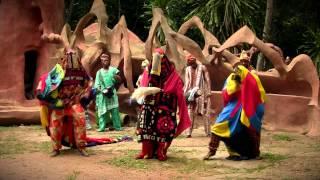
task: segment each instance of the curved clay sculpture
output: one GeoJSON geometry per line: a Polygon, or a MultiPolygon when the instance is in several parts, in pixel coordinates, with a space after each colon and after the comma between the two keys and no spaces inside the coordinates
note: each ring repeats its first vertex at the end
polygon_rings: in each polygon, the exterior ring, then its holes
{"type": "MultiPolygon", "coordinates": [[[[239,58],[226,49],[241,43],[247,43],[257,48],[273,63],[275,69],[265,72],[257,72],[267,92],[277,94],[268,94],[268,99],[266,105],[265,126],[271,129],[281,129],[308,133],[308,135],[320,135],[319,111],[318,104],[319,79],[309,56],[303,54],[293,58],[289,65],[284,64],[281,49],[270,43],[265,43],[258,39],[246,25],[233,35],[222,45],[218,42],[217,38],[206,29],[198,17],[194,17],[182,24],[178,32],[173,31],[168,24],[162,10],[157,8],[153,9],[153,18],[148,37],[145,44],[127,28],[125,18],[121,17],[117,25],[112,29],[105,26],[109,20],[102,0],[95,0],[90,11],[80,20],[74,32],[71,32],[69,25],[65,25],[61,33],[59,33],[63,23],[63,0],[49,1],[36,0],[22,3],[15,0],[2,0],[1,5],[6,11],[0,11],[0,16],[7,16],[0,23],[0,44],[7,44],[0,51],[2,58],[0,75],[2,82],[0,88],[0,124],[29,123],[39,122],[39,114],[36,100],[27,100],[24,95],[23,70],[23,53],[30,50],[36,50],[38,54],[36,74],[34,78],[34,87],[41,73],[48,72],[60,57],[65,48],[79,48],[83,52],[81,60],[86,71],[93,77],[101,65],[97,60],[103,46],[111,52],[112,60],[112,65],[123,69],[124,76],[126,80],[127,88],[120,88],[118,92],[121,111],[135,113],[133,106],[128,106],[128,98],[133,90],[133,80],[141,73],[140,64],[145,58],[151,60],[153,48],[161,46],[155,35],[159,27],[163,30],[165,37],[167,54],[170,60],[175,63],[177,71],[182,75],[185,64],[185,50],[192,54],[201,62],[207,66],[210,74],[214,90],[220,90],[225,79],[232,70],[232,65],[238,62],[239,58]],[[203,50],[191,39],[184,35],[192,27],[198,27],[206,41],[203,50]],[[19,23],[12,24],[17,32],[11,33],[11,19],[21,13],[25,14],[19,23]],[[53,54],[56,50],[55,45],[61,45],[55,56],[53,54]],[[87,24],[97,17],[97,23],[87,24]],[[33,15],[37,12],[40,18],[33,15]],[[311,95],[311,101],[307,98],[311,95]],[[307,100],[311,106],[307,106],[307,100]],[[282,103],[287,103],[286,107],[282,103]]],[[[218,112],[222,105],[219,100],[221,93],[214,91],[212,98],[213,106],[218,112]]]]}
{"type": "MultiPolygon", "coordinates": [[[[298,92],[301,88],[296,88],[288,92],[289,95],[268,95],[269,103],[267,100],[267,108],[265,122],[265,128],[273,130],[285,130],[306,133],[311,136],[316,136],[320,135],[320,124],[318,119],[320,111],[318,105],[319,80],[314,66],[309,56],[302,54],[294,58],[288,66],[284,64],[284,58],[282,50],[273,44],[269,43],[264,43],[257,38],[247,27],[241,29],[221,46],[217,39],[208,31],[204,28],[200,18],[194,17],[182,24],[178,32],[184,34],[192,27],[197,27],[201,31],[205,41],[205,45],[202,51],[208,61],[219,61],[206,66],[210,71],[210,76],[215,81],[211,83],[216,87],[223,83],[223,80],[217,80],[217,77],[225,79],[227,74],[232,71],[232,66],[239,61],[238,57],[225,49],[243,42],[253,45],[249,52],[251,57],[254,52],[261,51],[274,64],[275,68],[266,72],[257,72],[268,92],[284,92],[281,89],[287,88],[289,84],[304,84],[302,89],[306,89],[310,85],[312,92],[308,107],[304,97],[296,96],[291,95],[304,95],[298,92]],[[211,56],[209,52],[211,48],[216,50],[211,56]],[[216,57],[222,57],[228,62],[223,62],[216,57]],[[219,48],[212,47],[221,47],[219,48]]],[[[222,106],[218,99],[222,96],[218,93],[213,93],[213,107],[218,113],[222,106]]],[[[177,41],[183,43],[183,41],[177,41]]]]}
{"type": "Polygon", "coordinates": [[[310,57],[308,55],[302,54],[297,56],[291,61],[289,65],[284,64],[283,55],[278,51],[269,44],[265,43],[256,37],[254,33],[246,26],[244,26],[235,33],[229,38],[226,41],[223,45],[218,48],[214,48],[214,51],[219,53],[226,49],[237,45],[243,43],[247,43],[255,47],[259,50],[271,61],[278,73],[279,74],[264,72],[259,75],[268,75],[283,79],[290,81],[295,80],[300,81],[304,81],[308,82],[312,89],[312,96],[309,105],[318,106],[319,82],[319,77],[310,57]]]}

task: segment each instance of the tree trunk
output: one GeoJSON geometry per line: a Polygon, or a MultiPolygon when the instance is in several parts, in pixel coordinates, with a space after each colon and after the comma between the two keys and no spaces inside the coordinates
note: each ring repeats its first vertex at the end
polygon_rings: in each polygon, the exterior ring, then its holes
{"type": "Polygon", "coordinates": [[[65,18],[66,22],[70,24],[72,14],[74,5],[74,0],[70,0],[70,5],[69,3],[68,11],[65,16],[65,18]]]}
{"type": "MultiPolygon", "coordinates": [[[[263,38],[262,36],[263,41],[267,42],[270,38],[271,34],[271,24],[272,20],[273,6],[273,0],[267,0],[267,6],[266,11],[265,22],[263,32],[263,38]]],[[[259,53],[256,68],[259,72],[260,71],[264,69],[265,59],[262,53],[259,53]]]]}

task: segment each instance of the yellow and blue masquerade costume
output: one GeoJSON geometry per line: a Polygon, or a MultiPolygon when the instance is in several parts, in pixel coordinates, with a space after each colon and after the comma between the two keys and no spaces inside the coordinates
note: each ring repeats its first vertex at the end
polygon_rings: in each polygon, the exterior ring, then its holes
{"type": "Polygon", "coordinates": [[[252,73],[242,65],[238,65],[236,72],[230,74],[225,83],[222,93],[224,101],[224,108],[217,118],[215,124],[211,128],[211,132],[225,142],[229,151],[230,155],[235,154],[253,158],[259,156],[260,132],[261,130],[262,120],[264,113],[265,91],[258,76],[252,73]]]}

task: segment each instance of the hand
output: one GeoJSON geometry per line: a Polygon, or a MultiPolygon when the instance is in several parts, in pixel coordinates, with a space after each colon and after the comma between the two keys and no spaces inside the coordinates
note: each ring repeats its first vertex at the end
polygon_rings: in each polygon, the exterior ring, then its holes
{"type": "Polygon", "coordinates": [[[107,88],[102,90],[102,94],[106,96],[109,92],[109,89],[107,88]]]}

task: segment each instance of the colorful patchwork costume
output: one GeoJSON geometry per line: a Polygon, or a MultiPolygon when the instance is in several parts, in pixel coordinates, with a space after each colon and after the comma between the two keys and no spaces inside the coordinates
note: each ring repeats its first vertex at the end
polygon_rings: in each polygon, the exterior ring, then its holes
{"type": "Polygon", "coordinates": [[[37,96],[41,104],[41,118],[42,124],[46,127],[48,135],[51,137],[54,151],[58,152],[62,145],[78,148],[82,153],[85,148],[86,142],[85,115],[84,110],[80,103],[81,96],[86,93],[89,79],[80,62],[79,51],[69,50],[66,54],[61,63],[56,65],[48,74],[44,74],[40,79],[37,90],[37,96]]]}
{"type": "Polygon", "coordinates": [[[265,91],[257,75],[256,75],[240,64],[236,69],[235,73],[230,74],[225,83],[222,93],[224,101],[224,108],[217,118],[215,123],[211,128],[212,135],[211,136],[211,140],[209,144],[209,152],[205,159],[209,159],[209,157],[215,155],[217,149],[221,140],[225,143],[230,155],[228,158],[234,160],[250,159],[259,157],[260,153],[259,146],[260,148],[260,135],[262,120],[264,113],[265,91]]]}

